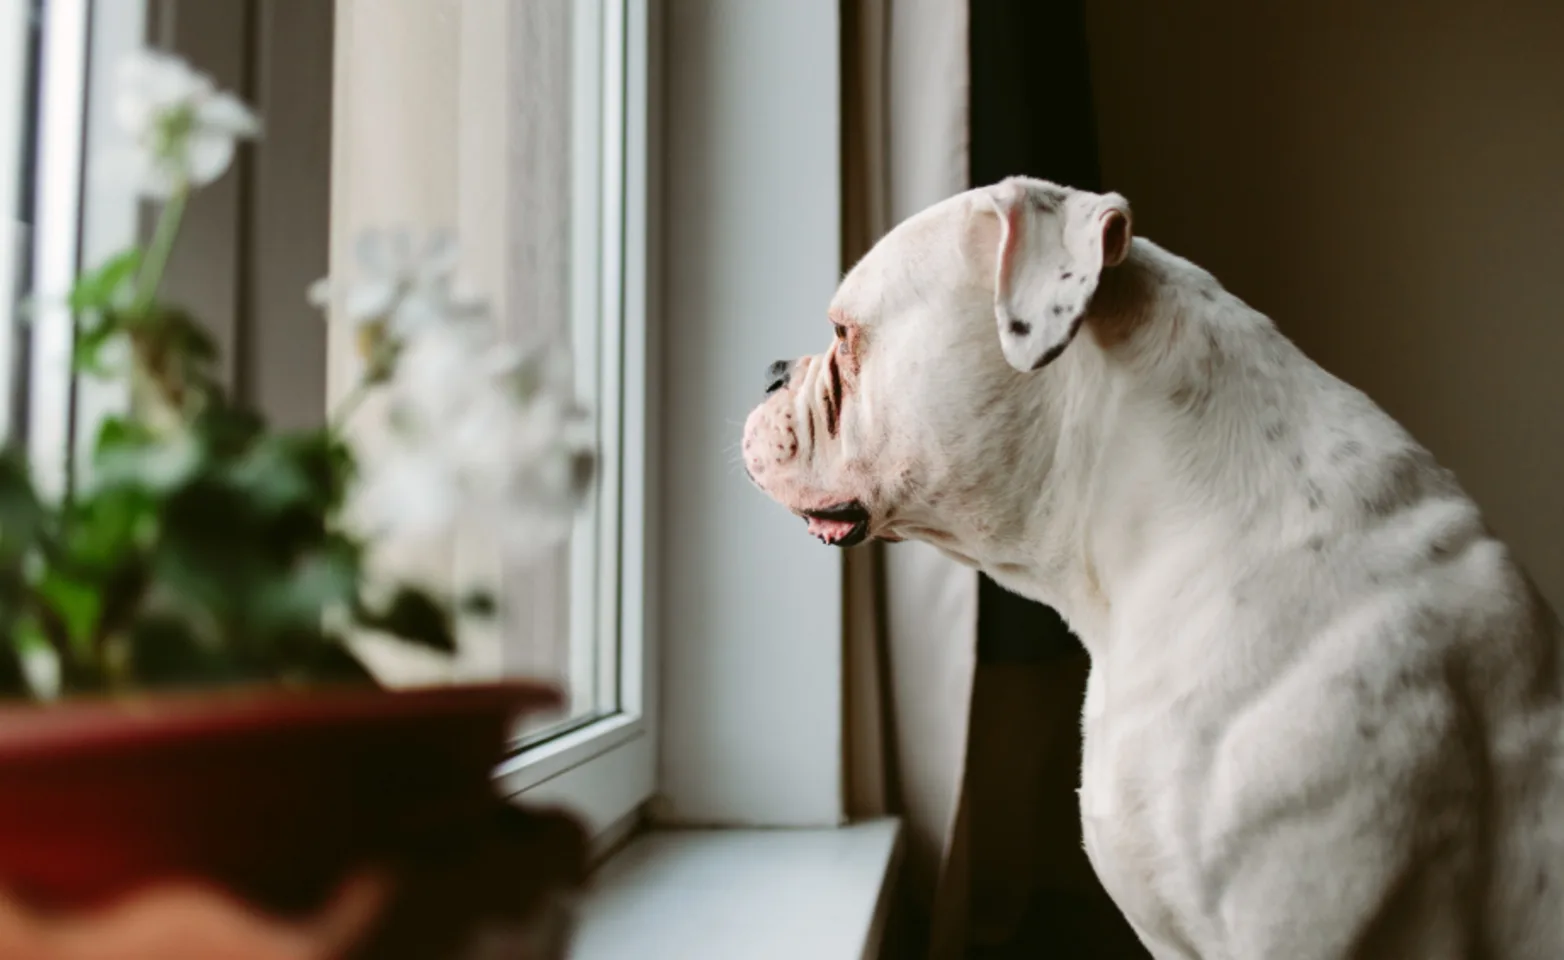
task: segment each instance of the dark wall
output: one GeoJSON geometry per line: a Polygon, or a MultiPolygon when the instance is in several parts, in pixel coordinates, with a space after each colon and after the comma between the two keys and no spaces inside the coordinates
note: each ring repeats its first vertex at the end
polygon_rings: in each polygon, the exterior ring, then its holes
{"type": "Polygon", "coordinates": [[[1210,270],[1228,288],[1268,315],[1315,360],[1380,403],[1456,474],[1556,607],[1564,604],[1564,448],[1558,441],[1564,389],[1558,358],[1564,350],[1564,275],[1557,264],[1564,245],[1564,3],[1482,3],[1465,0],[1351,4],[1257,3],[1250,0],[1088,0],[1086,5],[1103,172],[1133,205],[1135,230],[1210,270]]]}

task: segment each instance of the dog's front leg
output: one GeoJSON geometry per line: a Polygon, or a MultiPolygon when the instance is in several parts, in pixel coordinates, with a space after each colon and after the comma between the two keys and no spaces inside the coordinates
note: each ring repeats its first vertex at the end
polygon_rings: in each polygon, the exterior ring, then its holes
{"type": "Polygon", "coordinates": [[[1473,920],[1478,901],[1469,851],[1451,848],[1387,874],[1385,858],[1394,854],[1372,838],[1360,836],[1350,848],[1321,847],[1314,841],[1311,827],[1258,846],[1246,866],[1234,876],[1221,908],[1230,957],[1293,960],[1468,960],[1481,955],[1473,920]]]}
{"type": "Polygon", "coordinates": [[[1395,696],[1384,700],[1353,694],[1354,683],[1315,683],[1304,673],[1252,706],[1227,732],[1213,758],[1202,878],[1205,895],[1214,903],[1226,957],[1313,960],[1467,960],[1481,953],[1479,927],[1484,898],[1485,764],[1457,695],[1431,671],[1400,671],[1395,696]]]}

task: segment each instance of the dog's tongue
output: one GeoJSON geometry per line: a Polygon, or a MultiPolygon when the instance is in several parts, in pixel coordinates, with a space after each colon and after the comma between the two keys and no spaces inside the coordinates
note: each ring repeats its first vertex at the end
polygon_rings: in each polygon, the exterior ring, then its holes
{"type": "Polygon", "coordinates": [[[813,535],[827,543],[834,543],[848,536],[856,525],[855,521],[812,517],[807,520],[809,532],[813,535]]]}

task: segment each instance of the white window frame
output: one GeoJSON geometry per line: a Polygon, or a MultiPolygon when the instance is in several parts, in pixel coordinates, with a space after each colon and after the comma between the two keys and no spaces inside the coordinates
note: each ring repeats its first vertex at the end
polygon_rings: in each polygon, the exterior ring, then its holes
{"type": "Polygon", "coordinates": [[[609,626],[617,636],[617,711],[520,751],[497,769],[503,792],[533,802],[566,804],[585,820],[593,835],[603,835],[633,816],[655,790],[657,739],[657,643],[651,577],[655,544],[651,505],[655,503],[657,398],[652,280],[654,151],[651,139],[655,109],[656,0],[607,0],[603,6],[601,177],[598,189],[600,267],[587,273],[599,284],[594,296],[574,299],[594,303],[605,323],[596,350],[596,377],[601,387],[598,408],[604,435],[619,441],[605,443],[600,474],[603,480],[599,521],[590,534],[598,543],[576,575],[594,575],[586,568],[595,562],[598,585],[619,583],[612,597],[598,596],[597,630],[609,626]]]}
{"type": "Polygon", "coordinates": [[[39,82],[38,169],[33,231],[32,314],[30,318],[27,447],[35,481],[44,495],[62,496],[68,479],[71,437],[73,320],[62,298],[73,284],[80,265],[83,172],[89,64],[90,4],[85,0],[59,0],[45,5],[41,23],[39,82]]]}
{"type": "Polygon", "coordinates": [[[131,184],[105,176],[93,160],[128,146],[113,117],[117,64],[143,42],[147,25],[142,3],[83,0],[46,0],[43,11],[40,66],[37,199],[32,247],[34,312],[30,328],[26,438],[30,462],[41,493],[62,495],[71,471],[85,462],[102,419],[128,407],[128,386],[73,375],[74,321],[64,299],[81,270],[92,268],[138,241],[139,200],[131,184]]]}

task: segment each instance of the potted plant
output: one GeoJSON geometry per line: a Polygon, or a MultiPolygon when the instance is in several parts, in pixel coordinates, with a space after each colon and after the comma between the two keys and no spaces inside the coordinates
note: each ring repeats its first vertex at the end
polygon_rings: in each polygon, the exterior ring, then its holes
{"type": "Polygon", "coordinates": [[[395,233],[364,239],[361,275],[353,285],[322,281],[310,298],[356,329],[364,380],[321,429],[280,432],[221,388],[215,348],[197,318],[164,298],[160,282],[189,197],[227,170],[238,140],[259,136],[259,122],[245,105],[175,58],[144,51],[124,66],[117,112],[135,148],[115,161],[160,208],[152,240],[84,273],[71,295],[79,375],[126,378],[131,410],[106,420],[62,493],[39,491],[19,450],[0,455],[0,628],[0,758],[0,954],[19,956],[146,956],[451,956],[478,931],[529,922],[547,891],[567,888],[581,873],[582,839],[566,817],[522,812],[495,797],[490,778],[516,714],[553,704],[553,688],[530,683],[383,691],[355,654],[350,638],[366,630],[439,651],[453,650],[460,617],[490,615],[494,601],[482,593],[460,596],[371,574],[367,559],[377,542],[445,530],[465,511],[480,514],[513,551],[545,549],[562,539],[591,480],[592,433],[569,388],[569,355],[552,339],[519,348],[502,339],[484,301],[460,292],[454,246],[395,233]],[[366,460],[346,438],[345,425],[372,412],[385,418],[388,442],[366,460]],[[78,952],[48,953],[69,940],[78,952]]]}

